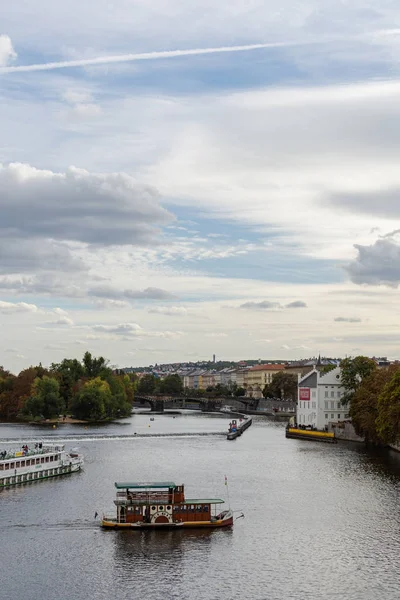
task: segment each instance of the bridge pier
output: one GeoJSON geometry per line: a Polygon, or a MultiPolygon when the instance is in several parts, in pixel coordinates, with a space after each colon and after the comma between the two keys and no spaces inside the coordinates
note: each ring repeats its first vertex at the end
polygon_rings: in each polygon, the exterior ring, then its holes
{"type": "Polygon", "coordinates": [[[164,412],[164,400],[160,400],[162,399],[158,400],[153,400],[151,404],[151,412],[164,412]]]}

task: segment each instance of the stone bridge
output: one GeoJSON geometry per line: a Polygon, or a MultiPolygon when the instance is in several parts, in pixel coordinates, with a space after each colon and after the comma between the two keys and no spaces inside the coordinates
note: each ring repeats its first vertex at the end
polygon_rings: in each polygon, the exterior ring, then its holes
{"type": "Polygon", "coordinates": [[[238,398],[228,397],[193,397],[165,395],[135,395],[135,402],[139,402],[142,405],[148,404],[153,412],[163,412],[165,408],[183,408],[196,405],[204,412],[219,411],[222,405],[241,405],[253,409],[257,409],[259,399],[248,398],[242,397],[238,398]]]}

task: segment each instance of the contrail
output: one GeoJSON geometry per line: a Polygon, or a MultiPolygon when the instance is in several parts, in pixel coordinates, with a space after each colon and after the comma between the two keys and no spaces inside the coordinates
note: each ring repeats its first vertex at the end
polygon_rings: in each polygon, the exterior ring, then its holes
{"type": "Polygon", "coordinates": [[[400,33],[400,29],[387,29],[385,30],[377,30],[354,35],[336,36],[303,40],[275,42],[254,44],[193,49],[166,51],[156,51],[144,53],[132,53],[119,55],[103,56],[95,58],[61,61],[27,65],[0,67],[0,75],[17,72],[30,72],[79,67],[126,62],[174,58],[178,57],[202,55],[222,53],[245,52],[261,49],[276,48],[287,48],[313,45],[317,44],[344,41],[354,41],[361,40],[373,37],[388,36],[398,36],[400,33]]]}
{"type": "Polygon", "coordinates": [[[220,53],[245,52],[259,49],[287,47],[312,44],[316,41],[294,41],[292,42],[282,42],[258,44],[219,47],[168,51],[158,51],[145,53],[104,56],[95,58],[53,62],[38,64],[15,66],[9,66],[0,68],[0,74],[4,74],[18,72],[25,72],[42,71],[67,68],[80,67],[91,65],[111,64],[113,63],[160,59],[220,53]]]}

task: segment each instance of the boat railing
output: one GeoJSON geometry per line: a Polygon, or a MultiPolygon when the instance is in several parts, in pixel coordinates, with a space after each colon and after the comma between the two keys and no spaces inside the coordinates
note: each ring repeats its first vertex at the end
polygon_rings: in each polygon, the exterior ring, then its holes
{"type": "Polygon", "coordinates": [[[147,502],[145,503],[154,502],[162,502],[167,503],[171,501],[169,494],[164,492],[127,492],[117,492],[117,500],[129,501],[133,503],[140,503],[147,502]]]}
{"type": "Polygon", "coordinates": [[[19,459],[27,457],[31,457],[35,455],[40,455],[65,451],[60,449],[60,447],[50,447],[38,449],[28,449],[28,451],[21,450],[17,451],[7,452],[4,457],[0,454],[0,460],[4,460],[19,459]]]}

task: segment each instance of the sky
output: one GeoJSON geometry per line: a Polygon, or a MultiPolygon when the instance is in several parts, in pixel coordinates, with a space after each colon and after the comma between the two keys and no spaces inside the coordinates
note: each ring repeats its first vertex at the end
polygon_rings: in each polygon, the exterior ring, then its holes
{"type": "Polygon", "coordinates": [[[392,0],[339,2],[328,0],[237,1],[161,0],[95,0],[60,2],[23,0],[0,6],[0,364],[14,372],[40,362],[44,365],[92,352],[121,367],[210,359],[298,359],[318,355],[337,357],[361,354],[400,358],[399,311],[400,255],[400,167],[400,8],[392,0]]]}

